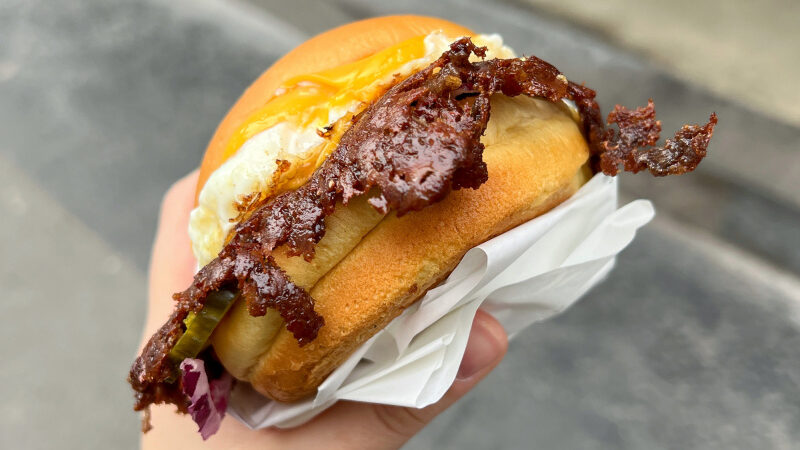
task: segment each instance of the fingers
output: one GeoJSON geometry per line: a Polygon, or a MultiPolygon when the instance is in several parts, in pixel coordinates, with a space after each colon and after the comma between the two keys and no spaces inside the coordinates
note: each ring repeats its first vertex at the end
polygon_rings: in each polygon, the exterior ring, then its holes
{"type": "Polygon", "coordinates": [[[341,402],[302,429],[302,433],[292,437],[302,442],[314,436],[322,438],[318,442],[331,442],[330,448],[374,449],[391,449],[398,448],[442,412],[471,390],[501,361],[507,350],[507,337],[501,325],[489,314],[479,310],[474,320],[470,336],[456,380],[446,394],[439,402],[422,409],[350,402],[341,402]]]}
{"type": "Polygon", "coordinates": [[[158,225],[151,255],[149,274],[149,302],[148,317],[145,336],[151,335],[169,314],[173,306],[171,295],[175,292],[182,290],[191,282],[195,269],[195,260],[192,253],[188,232],[189,215],[194,206],[194,196],[198,174],[195,170],[172,185],[163,198],[160,213],[158,225]]]}

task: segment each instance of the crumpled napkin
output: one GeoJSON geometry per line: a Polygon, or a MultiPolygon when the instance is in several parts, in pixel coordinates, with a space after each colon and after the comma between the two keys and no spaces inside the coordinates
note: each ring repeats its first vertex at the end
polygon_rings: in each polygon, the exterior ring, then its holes
{"type": "Polygon", "coordinates": [[[421,299],[363,345],[321,384],[315,397],[298,403],[285,404],[272,401],[262,396],[245,383],[238,383],[231,395],[229,413],[251,428],[292,427],[306,422],[339,400],[350,400],[421,408],[436,402],[444,395],[454,380],[464,352],[474,315],[480,305],[501,322],[511,338],[525,327],[554,316],[570,306],[605,277],[614,266],[616,255],[631,242],[637,230],[654,218],[654,209],[648,200],[637,200],[617,209],[617,178],[597,174],[572,197],[551,211],[469,250],[444,283],[431,290],[421,299]]]}

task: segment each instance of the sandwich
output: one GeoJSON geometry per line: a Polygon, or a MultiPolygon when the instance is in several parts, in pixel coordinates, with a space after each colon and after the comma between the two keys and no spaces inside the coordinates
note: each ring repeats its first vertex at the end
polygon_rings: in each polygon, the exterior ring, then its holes
{"type": "Polygon", "coordinates": [[[361,345],[448,276],[469,249],[551,210],[576,192],[593,174],[648,171],[657,177],[692,172],[706,155],[717,117],[713,113],[705,125],[685,125],[659,146],[661,126],[652,104],[631,110],[617,104],[604,121],[592,89],[571,81],[551,64],[533,56],[518,57],[495,35],[482,35],[444,20],[414,16],[390,16],[352,23],[316,36],[285,55],[250,86],[219,125],[203,158],[189,232],[199,268],[191,285],[174,295],[174,310],[133,363],[128,379],[135,392],[135,410],[147,410],[151,404],[169,403],[194,416],[206,438],[218,423],[206,425],[210,410],[224,410],[224,399],[233,381],[250,383],[256,391],[279,402],[292,402],[311,396],[322,381],[361,345]]]}

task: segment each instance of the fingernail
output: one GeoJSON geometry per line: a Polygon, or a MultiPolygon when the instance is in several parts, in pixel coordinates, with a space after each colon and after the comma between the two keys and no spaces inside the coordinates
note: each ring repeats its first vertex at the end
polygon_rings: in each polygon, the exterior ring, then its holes
{"type": "Polygon", "coordinates": [[[504,345],[499,336],[496,336],[488,326],[486,320],[478,316],[473,323],[472,330],[467,345],[466,350],[456,377],[457,380],[465,380],[470,378],[497,360],[501,352],[504,345]]]}

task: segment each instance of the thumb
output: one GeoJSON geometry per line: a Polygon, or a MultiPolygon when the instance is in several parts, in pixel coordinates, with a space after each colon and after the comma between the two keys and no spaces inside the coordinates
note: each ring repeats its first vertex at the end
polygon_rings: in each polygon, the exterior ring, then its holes
{"type": "Polygon", "coordinates": [[[479,383],[501,360],[506,352],[508,343],[506,334],[502,326],[490,314],[479,310],[474,320],[464,356],[455,381],[443,398],[437,403],[421,409],[352,402],[341,402],[324,413],[305,427],[301,427],[302,435],[292,436],[307,445],[326,443],[328,447],[360,449],[395,449],[400,447],[443,411],[453,404],[479,383]]]}

